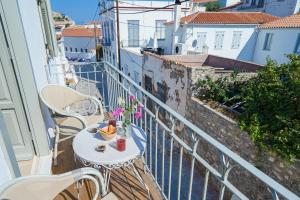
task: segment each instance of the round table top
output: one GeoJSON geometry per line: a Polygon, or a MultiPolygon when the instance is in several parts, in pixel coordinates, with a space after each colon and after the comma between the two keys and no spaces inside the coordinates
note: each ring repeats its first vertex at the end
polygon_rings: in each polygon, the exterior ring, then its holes
{"type": "Polygon", "coordinates": [[[99,125],[95,125],[84,129],[78,133],[75,137],[73,141],[73,149],[76,156],[91,164],[104,166],[121,165],[143,154],[145,150],[147,138],[145,132],[140,128],[132,124],[132,130],[131,137],[126,139],[126,147],[125,151],[121,152],[116,149],[116,141],[119,136],[117,136],[113,139],[109,141],[104,140],[99,133],[91,133],[88,131],[90,128],[99,127],[99,125]],[[99,152],[94,149],[99,145],[105,145],[106,147],[104,152],[99,152]]]}

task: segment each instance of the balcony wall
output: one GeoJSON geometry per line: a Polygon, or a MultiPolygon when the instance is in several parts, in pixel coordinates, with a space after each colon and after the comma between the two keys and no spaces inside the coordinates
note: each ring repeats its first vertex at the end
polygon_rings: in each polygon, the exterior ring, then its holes
{"type": "MultiPolygon", "coordinates": [[[[277,181],[297,194],[300,195],[299,181],[300,173],[300,162],[290,163],[280,157],[265,151],[258,148],[251,140],[248,134],[240,129],[235,121],[197,99],[193,97],[187,100],[187,110],[191,112],[186,113],[187,119],[230,149],[277,181]]],[[[253,199],[268,199],[269,193],[266,188],[260,187],[260,181],[250,176],[251,175],[241,168],[233,172],[231,181],[243,192],[253,199]]],[[[212,165],[217,168],[221,168],[219,161],[218,152],[210,146],[204,143],[200,143],[198,150],[198,152],[206,152],[201,155],[209,160],[212,165]]]]}

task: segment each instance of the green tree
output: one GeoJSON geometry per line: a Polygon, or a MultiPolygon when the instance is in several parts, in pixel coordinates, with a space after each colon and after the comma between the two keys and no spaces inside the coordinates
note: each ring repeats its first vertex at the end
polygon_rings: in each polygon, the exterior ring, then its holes
{"type": "Polygon", "coordinates": [[[211,12],[217,12],[218,11],[220,7],[219,2],[209,2],[205,4],[206,10],[206,11],[211,12]]]}
{"type": "Polygon", "coordinates": [[[268,60],[267,65],[259,72],[257,77],[248,82],[248,83],[243,89],[242,95],[245,101],[245,113],[241,116],[240,121],[241,128],[249,132],[252,139],[263,147],[271,148],[288,159],[292,160],[296,158],[300,158],[300,55],[289,55],[288,57],[290,61],[288,63],[279,65],[275,62],[271,60],[268,60]]]}

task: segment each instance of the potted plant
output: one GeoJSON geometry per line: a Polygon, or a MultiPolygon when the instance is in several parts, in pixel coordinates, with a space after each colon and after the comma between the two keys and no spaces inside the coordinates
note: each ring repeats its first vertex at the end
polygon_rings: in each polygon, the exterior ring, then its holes
{"type": "Polygon", "coordinates": [[[122,126],[123,132],[126,137],[130,137],[131,135],[131,114],[134,114],[134,118],[136,119],[140,119],[142,116],[142,105],[141,105],[136,97],[132,95],[129,96],[130,102],[129,100],[129,105],[126,105],[126,103],[124,99],[120,97],[118,99],[118,103],[119,107],[116,108],[112,113],[115,118],[121,118],[122,122],[122,126]]]}

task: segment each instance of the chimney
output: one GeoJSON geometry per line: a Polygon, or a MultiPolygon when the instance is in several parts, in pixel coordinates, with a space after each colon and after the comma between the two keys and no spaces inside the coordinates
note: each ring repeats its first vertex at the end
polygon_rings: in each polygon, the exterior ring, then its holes
{"type": "Polygon", "coordinates": [[[181,13],[181,2],[178,0],[176,0],[175,3],[176,4],[174,8],[174,11],[173,30],[172,49],[172,54],[175,54],[175,44],[179,43],[178,42],[178,39],[179,37],[177,32],[180,25],[181,13]]]}

